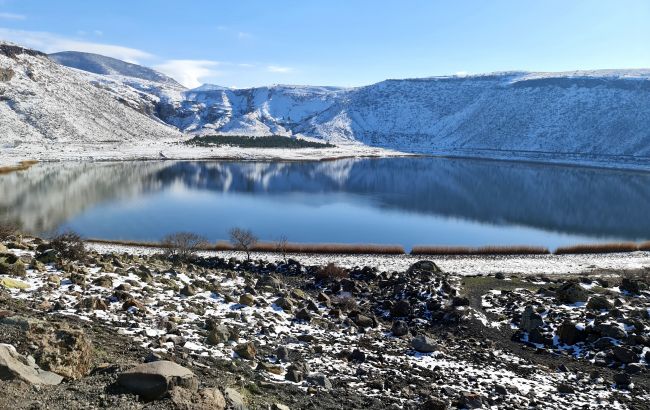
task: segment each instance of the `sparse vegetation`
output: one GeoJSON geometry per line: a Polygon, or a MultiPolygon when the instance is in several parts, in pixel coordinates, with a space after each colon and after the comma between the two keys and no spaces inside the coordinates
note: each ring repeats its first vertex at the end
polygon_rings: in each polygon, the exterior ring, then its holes
{"type": "Polygon", "coordinates": [[[85,244],[81,236],[75,232],[70,230],[57,234],[50,239],[50,245],[59,255],[62,258],[70,260],[81,260],[85,258],[86,254],[85,244]]]}
{"type": "Polygon", "coordinates": [[[438,246],[414,246],[411,251],[411,255],[529,255],[550,254],[550,251],[546,247],[523,246],[496,246],[474,247],[460,247],[438,246]]]}
{"type": "Polygon", "coordinates": [[[171,259],[188,260],[195,256],[197,251],[204,248],[207,244],[207,239],[197,234],[189,232],[178,232],[167,235],[162,241],[165,256],[171,259]]]}
{"type": "Polygon", "coordinates": [[[620,243],[609,243],[581,244],[570,246],[560,247],[554,252],[556,255],[569,254],[591,254],[606,253],[629,252],[639,251],[642,245],[638,245],[633,242],[622,242],[620,243]]]}
{"type": "Polygon", "coordinates": [[[245,252],[247,256],[247,260],[250,261],[250,254],[253,248],[257,243],[258,239],[251,230],[238,228],[234,228],[230,230],[230,240],[235,249],[241,251],[245,252]]]}
{"type": "Polygon", "coordinates": [[[248,136],[224,135],[211,135],[207,136],[197,136],[187,141],[186,144],[191,145],[207,147],[214,146],[233,146],[245,148],[330,148],[336,146],[325,142],[318,142],[284,136],[275,135],[262,137],[248,136]]]}
{"type": "Polygon", "coordinates": [[[0,222],[0,241],[5,241],[19,233],[19,228],[17,224],[10,222],[0,222]]]}

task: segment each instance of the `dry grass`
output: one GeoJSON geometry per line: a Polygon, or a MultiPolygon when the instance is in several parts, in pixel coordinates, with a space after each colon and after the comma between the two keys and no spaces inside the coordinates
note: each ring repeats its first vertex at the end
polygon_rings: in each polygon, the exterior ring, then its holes
{"type": "Polygon", "coordinates": [[[446,246],[414,246],[411,251],[411,255],[530,255],[549,254],[550,252],[547,248],[530,246],[496,246],[474,247],[446,246]]]}
{"type": "MultiPolygon", "coordinates": [[[[405,254],[404,248],[397,245],[353,244],[310,244],[288,243],[285,246],[286,253],[327,254],[362,254],[395,255],[405,254]]],[[[163,248],[163,244],[156,242],[145,242],[122,240],[89,239],[88,242],[129,246],[137,246],[157,248],[163,248]]],[[[221,241],[211,245],[206,245],[199,247],[200,250],[221,251],[232,251],[236,250],[232,243],[221,241]]],[[[259,242],[252,247],[250,251],[259,252],[269,252],[274,253],[278,252],[278,247],[277,242],[259,242]]]]}
{"type": "Polygon", "coordinates": [[[638,250],[641,251],[650,251],[650,241],[646,241],[641,243],[638,245],[638,250]]]}
{"type": "MultiPolygon", "coordinates": [[[[334,244],[330,243],[312,244],[287,243],[285,246],[286,253],[324,254],[364,254],[387,255],[396,255],[405,254],[405,250],[402,246],[396,245],[366,244],[334,244]]],[[[277,252],[277,243],[258,243],[252,250],[259,252],[277,252]]]]}
{"type": "Polygon", "coordinates": [[[24,161],[20,161],[19,164],[10,166],[4,166],[0,167],[0,174],[7,174],[13,172],[25,170],[39,162],[35,160],[26,160],[24,161]]]}
{"type": "Polygon", "coordinates": [[[641,246],[633,242],[622,242],[618,243],[605,243],[585,244],[581,244],[557,248],[554,253],[557,255],[568,254],[594,254],[607,253],[630,252],[640,250],[641,246]]]}

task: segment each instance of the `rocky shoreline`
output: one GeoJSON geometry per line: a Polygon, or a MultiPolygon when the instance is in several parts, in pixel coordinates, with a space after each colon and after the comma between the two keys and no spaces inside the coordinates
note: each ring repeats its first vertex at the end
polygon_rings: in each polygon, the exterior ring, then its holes
{"type": "Polygon", "coordinates": [[[162,255],[90,250],[81,258],[66,258],[46,240],[35,238],[13,238],[0,245],[0,390],[0,408],[119,408],[123,409],[314,408],[390,408],[434,409],[457,408],[599,408],[644,409],[650,401],[650,295],[646,270],[556,275],[489,274],[462,276],[445,272],[431,260],[411,263],[409,269],[387,270],[369,266],[306,265],[296,260],[271,262],[202,255],[186,261],[170,260],[162,255]]]}

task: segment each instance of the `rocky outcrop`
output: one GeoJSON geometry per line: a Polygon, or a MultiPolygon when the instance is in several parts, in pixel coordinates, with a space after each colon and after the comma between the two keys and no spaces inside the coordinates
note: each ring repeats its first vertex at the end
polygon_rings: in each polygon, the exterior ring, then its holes
{"type": "Polygon", "coordinates": [[[32,384],[58,385],[63,379],[63,377],[54,373],[40,369],[35,363],[33,358],[28,358],[17,353],[13,346],[5,344],[0,344],[0,380],[20,380],[32,384]]]}

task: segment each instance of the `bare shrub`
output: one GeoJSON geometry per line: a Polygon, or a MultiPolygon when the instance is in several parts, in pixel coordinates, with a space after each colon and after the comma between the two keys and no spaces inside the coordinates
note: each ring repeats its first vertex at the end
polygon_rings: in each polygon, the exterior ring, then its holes
{"type": "Polygon", "coordinates": [[[230,230],[230,240],[235,249],[241,251],[245,252],[247,256],[247,260],[250,261],[250,253],[254,246],[258,243],[258,239],[251,230],[239,228],[234,228],[230,230]]]}
{"type": "Polygon", "coordinates": [[[640,246],[632,242],[622,242],[620,243],[581,244],[570,246],[560,247],[556,249],[555,254],[559,255],[564,254],[591,254],[606,253],[629,252],[633,252],[639,250],[640,246]]]}
{"type": "Polygon", "coordinates": [[[289,246],[288,240],[286,236],[282,235],[283,236],[280,236],[276,242],[276,251],[282,255],[282,259],[285,263],[287,259],[286,255],[288,251],[288,244],[289,246]]]}
{"type": "Polygon", "coordinates": [[[70,230],[57,234],[50,239],[50,245],[62,258],[70,260],[80,260],[85,258],[86,254],[85,244],[81,236],[75,232],[70,230]]]}
{"type": "Polygon", "coordinates": [[[315,277],[319,280],[325,280],[344,279],[350,277],[347,271],[333,263],[328,263],[325,267],[321,267],[317,273],[315,277]]]}
{"type": "Polygon", "coordinates": [[[183,260],[187,260],[193,258],[199,250],[207,246],[207,241],[204,237],[194,233],[188,232],[176,232],[168,235],[164,237],[161,243],[164,250],[164,255],[169,258],[183,260]]]}

